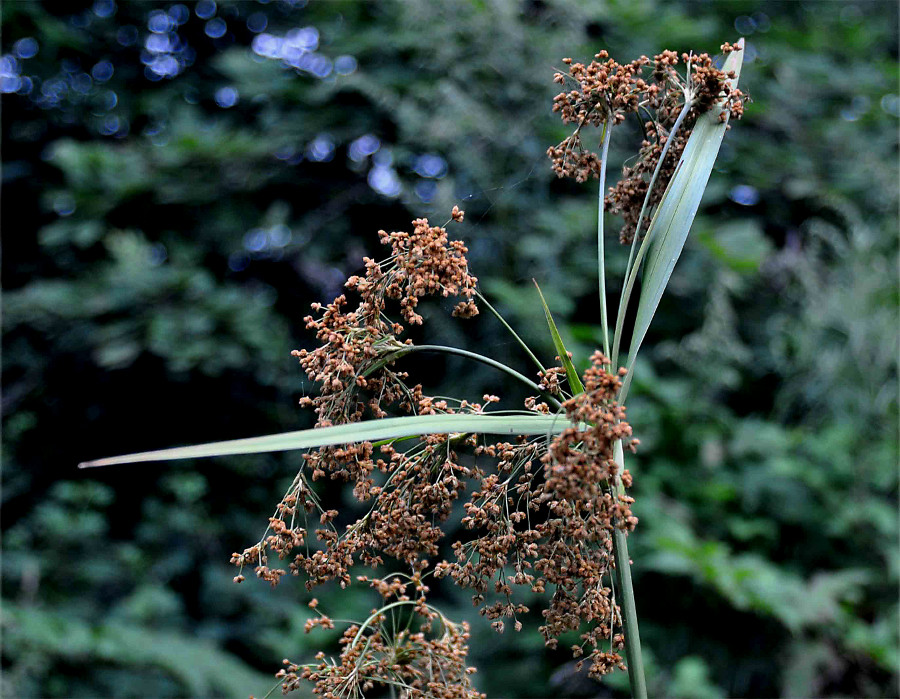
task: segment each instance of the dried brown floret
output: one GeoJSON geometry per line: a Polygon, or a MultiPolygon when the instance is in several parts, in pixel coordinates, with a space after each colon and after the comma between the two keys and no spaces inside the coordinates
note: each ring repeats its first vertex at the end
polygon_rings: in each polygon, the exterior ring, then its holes
{"type": "MultiPolygon", "coordinates": [[[[470,679],[476,669],[467,665],[469,630],[468,623],[456,624],[448,620],[427,604],[424,594],[427,590],[418,578],[408,582],[395,578],[370,580],[364,577],[361,581],[368,582],[379,591],[385,603],[384,607],[374,610],[367,623],[349,625],[339,640],[341,651],[336,661],[319,654],[316,663],[301,665],[284,659],[284,668],[275,675],[282,681],[282,693],[287,694],[301,687],[305,681],[313,683],[313,694],[325,697],[360,697],[373,690],[385,690],[399,686],[404,688],[403,696],[442,699],[484,699],[484,695],[475,690],[470,679]],[[382,623],[399,610],[419,621],[417,630],[410,628],[412,620],[401,625],[401,630],[390,633],[391,625],[382,623]],[[392,611],[387,610],[391,599],[395,600],[392,611]]],[[[315,627],[334,628],[334,623],[329,617],[321,616],[307,624],[307,632],[315,627]]]]}
{"type": "MultiPolygon", "coordinates": [[[[645,233],[651,219],[647,214],[640,224],[642,231],[636,231],[651,179],[668,139],[672,140],[647,205],[648,212],[659,203],[674,172],[697,118],[717,105],[720,110],[719,119],[724,122],[728,116],[738,119],[743,115],[744,94],[729,83],[734,76],[716,68],[713,59],[707,54],[682,54],[679,61],[685,65],[685,76],[678,74],[679,57],[676,52],[667,50],[649,59],[645,55],[628,64],[618,64],[601,51],[588,65],[563,60],[569,67],[568,76],[558,72],[553,77],[558,84],[574,83],[578,87],[560,93],[553,99],[553,111],[559,112],[564,124],[576,124],[575,131],[559,144],[548,149],[554,172],[560,177],[570,177],[581,183],[592,177],[599,178],[602,168],[601,158],[582,143],[583,126],[611,126],[621,123],[628,114],[635,114],[641,119],[647,138],[642,142],[637,163],[624,166],[621,180],[609,189],[604,201],[609,212],[623,217],[624,223],[619,235],[621,242],[626,244],[645,233]],[[690,101],[690,107],[676,135],[670,133],[686,101],[690,101]],[[647,80],[642,77],[643,70],[652,64],[652,70],[647,80]]],[[[721,47],[724,54],[741,49],[726,43],[721,47]]]]}
{"type": "MultiPolygon", "coordinates": [[[[403,348],[396,337],[404,332],[405,326],[386,317],[387,299],[399,300],[402,317],[408,324],[421,324],[423,319],[416,311],[420,297],[427,295],[463,297],[454,310],[454,315],[466,318],[479,314],[474,301],[477,279],[468,272],[467,249],[461,241],[450,240],[444,227],[430,226],[427,219],[416,219],[412,233],[379,231],[380,242],[391,246],[391,256],[381,264],[365,257],[365,276],[351,276],[345,287],[359,294],[361,301],[355,310],[347,311],[347,297],[343,294],[326,306],[313,304],[313,310],[320,313],[320,317],[308,316],[304,319],[321,344],[317,349],[293,351],[309,379],[320,386],[318,397],[301,399],[301,405],[315,407],[318,417],[317,427],[360,421],[368,409],[374,417],[386,416],[386,407],[396,404],[412,413],[416,407],[405,384],[406,373],[391,371],[389,358],[403,348]]],[[[454,221],[463,221],[464,213],[455,206],[451,216],[454,221]]]]}
{"type": "MultiPolygon", "coordinates": [[[[410,572],[405,578],[357,578],[370,584],[391,609],[403,607],[420,618],[419,630],[384,637],[378,609],[364,624],[351,626],[342,634],[340,658],[333,661],[319,653],[316,664],[302,665],[287,662],[279,674],[285,694],[309,680],[321,696],[359,696],[378,687],[403,686],[410,696],[479,698],[468,678],[474,670],[465,665],[469,627],[450,623],[426,603],[425,575],[448,579],[473,593],[473,602],[499,633],[510,623],[517,632],[530,608],[516,599],[523,586],[537,595],[552,590],[540,629],[547,645],[555,648],[561,635],[574,630],[582,635],[573,652],[591,663],[590,674],[595,677],[623,667],[621,617],[611,591],[613,531],[632,531],[637,521],[630,508],[634,500],[620,489],[631,485],[631,476],[613,461],[613,448],[618,440],[632,450],[636,442],[615,397],[621,388],[620,376],[607,372],[609,360],[597,352],[583,378],[585,392],[561,404],[571,426],[552,439],[520,437],[512,441],[486,442],[473,435],[430,434],[404,444],[366,442],[320,448],[304,455],[306,461],[271,518],[261,541],[232,557],[234,565],[253,567],[257,576],[275,586],[287,572],[305,577],[307,590],[334,579],[344,588],[352,583],[351,568],[360,564],[377,569],[391,559],[410,572]],[[366,514],[338,527],[339,511],[324,507],[312,485],[325,478],[349,483],[366,514]],[[459,523],[468,536],[451,544],[452,560],[441,560],[445,522],[461,511],[459,523]],[[274,567],[274,559],[287,561],[286,569],[274,567]],[[474,461],[459,454],[471,449],[474,461]]],[[[419,415],[481,412],[500,399],[487,393],[481,403],[432,398],[391,366],[408,345],[396,339],[406,328],[385,315],[389,300],[396,300],[405,324],[422,323],[417,304],[425,294],[459,298],[454,315],[475,316],[476,278],[469,273],[464,244],[448,238],[446,229],[417,218],[411,232],[378,232],[392,254],[381,264],[366,258],[364,276],[352,276],[345,285],[361,299],[352,312],[343,294],[305,319],[321,346],[295,352],[308,377],[319,385],[318,396],[300,401],[316,409],[318,426],[349,423],[397,409],[419,415]]],[[[636,77],[650,61],[644,57],[624,67],[613,63],[572,66],[573,75],[611,93],[605,97],[606,117],[615,119],[638,108],[640,99],[650,94],[667,124],[678,105],[636,77]]],[[[578,146],[577,133],[563,145],[561,168],[585,179],[596,167],[596,161],[571,149],[578,146]]],[[[559,365],[539,373],[540,388],[562,400],[565,370],[559,365]]],[[[565,119],[598,120],[601,109],[590,104],[559,102],[565,119]]],[[[307,630],[336,624],[312,602],[319,615],[307,621],[307,630]]],[[[656,58],[655,70],[669,71],[677,58],[665,53],[656,58]]],[[[526,409],[549,414],[548,404],[528,397],[526,409]]],[[[462,222],[464,214],[455,206],[450,219],[462,222]]],[[[645,144],[650,158],[661,141],[645,144]]]]}

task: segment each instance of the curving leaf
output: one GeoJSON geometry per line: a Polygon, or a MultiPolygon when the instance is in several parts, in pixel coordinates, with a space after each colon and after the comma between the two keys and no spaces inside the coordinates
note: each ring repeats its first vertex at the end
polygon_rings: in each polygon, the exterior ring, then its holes
{"type": "Polygon", "coordinates": [[[226,441],[104,458],[79,464],[79,468],[86,468],[131,463],[242,454],[284,451],[371,441],[387,440],[430,434],[474,433],[514,436],[521,435],[559,434],[570,424],[564,416],[527,414],[500,415],[468,414],[411,416],[381,419],[322,428],[315,428],[259,437],[226,441]]]}

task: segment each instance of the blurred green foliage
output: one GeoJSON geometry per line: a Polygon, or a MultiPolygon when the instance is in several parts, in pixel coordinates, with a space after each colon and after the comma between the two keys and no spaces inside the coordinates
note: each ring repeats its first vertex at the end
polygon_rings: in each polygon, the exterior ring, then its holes
{"type": "MultiPolygon", "coordinates": [[[[330,300],[366,254],[377,255],[377,228],[402,228],[416,215],[443,222],[455,202],[465,209],[472,269],[525,339],[549,358],[554,353],[529,280],[538,279],[568,344],[582,363],[599,342],[594,259],[595,190],[553,179],[543,152],[566,133],[548,109],[561,57],[586,58],[605,47],[620,61],[666,48],[710,51],[744,33],[749,43],[742,83],[754,98],[744,118],[728,135],[695,227],[654,324],[632,393],[629,416],[643,445],[632,463],[640,524],[631,541],[637,600],[654,696],[896,696],[898,690],[897,267],[898,45],[896,4],[888,2],[444,2],[84,2],[3,4],[3,436],[2,694],[12,696],[241,696],[266,692],[281,657],[310,658],[321,639],[303,634],[308,594],[295,579],[273,591],[255,581],[232,585],[229,553],[254,541],[301,458],[292,454],[78,473],[76,462],[101,455],[275,432],[311,424],[294,403],[307,390],[289,350],[310,344],[301,319],[312,300],[330,300]]],[[[622,675],[601,686],[575,674],[566,652],[546,652],[531,619],[523,632],[496,638],[456,590],[437,590],[449,616],[470,619],[480,688],[495,696],[608,696],[628,692],[622,675]]],[[[522,394],[487,368],[431,358],[411,361],[409,370],[443,394],[501,393],[513,407],[522,394]]],[[[488,314],[462,325],[431,308],[428,337],[529,367],[488,314]]],[[[335,617],[365,612],[373,601],[364,589],[316,593],[335,617]]],[[[634,151],[640,131],[631,124],[613,148],[617,163],[634,151]]]]}

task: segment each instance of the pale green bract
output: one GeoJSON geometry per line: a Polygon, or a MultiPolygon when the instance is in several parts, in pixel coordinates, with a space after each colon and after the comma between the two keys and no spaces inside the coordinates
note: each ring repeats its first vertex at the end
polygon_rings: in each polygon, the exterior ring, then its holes
{"type": "MultiPolygon", "coordinates": [[[[650,246],[627,364],[628,371],[620,396],[620,402],[624,402],[632,377],[635,360],[690,231],[717,156],[728,122],[719,121],[719,110],[714,108],[700,117],[696,123],[679,162],[677,171],[669,185],[647,233],[650,246]]],[[[723,67],[724,72],[734,71],[735,76],[730,82],[732,87],[736,87],[740,74],[744,50],[730,52],[723,67]]],[[[743,47],[743,40],[738,45],[743,47]]]]}
{"type": "Polygon", "coordinates": [[[531,413],[498,415],[476,414],[427,415],[378,419],[364,422],[289,432],[253,438],[233,440],[111,457],[81,463],[79,468],[87,468],[132,463],[294,450],[372,441],[381,441],[430,434],[443,434],[474,433],[511,436],[528,435],[556,435],[570,425],[564,415],[539,415],[531,413]]]}
{"type": "Polygon", "coordinates": [[[577,395],[585,391],[578,373],[573,364],[565,347],[539,286],[535,280],[535,285],[537,289],[548,324],[552,339],[559,358],[565,370],[570,388],[573,394],[577,395]]]}

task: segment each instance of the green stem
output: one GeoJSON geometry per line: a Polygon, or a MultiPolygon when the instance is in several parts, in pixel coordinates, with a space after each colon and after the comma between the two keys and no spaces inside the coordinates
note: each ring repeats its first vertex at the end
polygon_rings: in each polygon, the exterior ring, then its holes
{"type": "MultiPolygon", "coordinates": [[[[622,600],[621,605],[626,658],[631,689],[632,699],[647,699],[647,691],[631,573],[631,565],[627,544],[627,534],[617,527],[614,532],[613,542],[616,571],[616,581],[622,600]]],[[[615,479],[616,496],[625,493],[619,474],[624,470],[624,452],[620,439],[615,446],[614,459],[620,470],[615,479]]]]}
{"type": "MultiPolygon", "coordinates": [[[[354,648],[364,632],[378,616],[391,609],[402,606],[413,606],[418,603],[414,600],[400,600],[389,604],[379,609],[369,616],[360,626],[349,648],[354,648]]],[[[442,622],[446,623],[445,618],[438,610],[430,605],[426,605],[427,608],[437,613],[441,618],[442,622]]]]}
{"type": "Polygon", "coordinates": [[[458,348],[436,345],[405,345],[397,350],[383,357],[382,361],[364,372],[364,376],[379,367],[412,352],[423,351],[433,351],[462,356],[480,362],[497,369],[515,378],[538,393],[551,403],[554,408],[561,409],[561,405],[559,401],[535,383],[522,374],[508,366],[491,358],[458,348]]]}
{"type": "Polygon", "coordinates": [[[649,207],[649,203],[654,186],[669,149],[680,126],[692,106],[692,101],[686,97],[685,103],[668,136],[662,152],[651,179],[644,199],[635,230],[625,274],[626,282],[623,286],[619,304],[611,358],[613,367],[618,366],[618,357],[625,315],[635,280],[649,240],[650,235],[644,237],[636,258],[635,251],[645,215],[649,207]]]}
{"type": "Polygon", "coordinates": [[[476,290],[476,295],[480,302],[484,304],[513,336],[542,373],[546,372],[545,368],[530,349],[502,316],[488,301],[480,292],[476,290]]]}
{"type": "Polygon", "coordinates": [[[604,223],[605,193],[608,150],[612,128],[608,121],[604,125],[604,130],[601,155],[601,169],[599,181],[598,204],[598,223],[597,227],[599,290],[604,353],[608,357],[610,357],[610,351],[606,291],[605,266],[604,223]]]}

